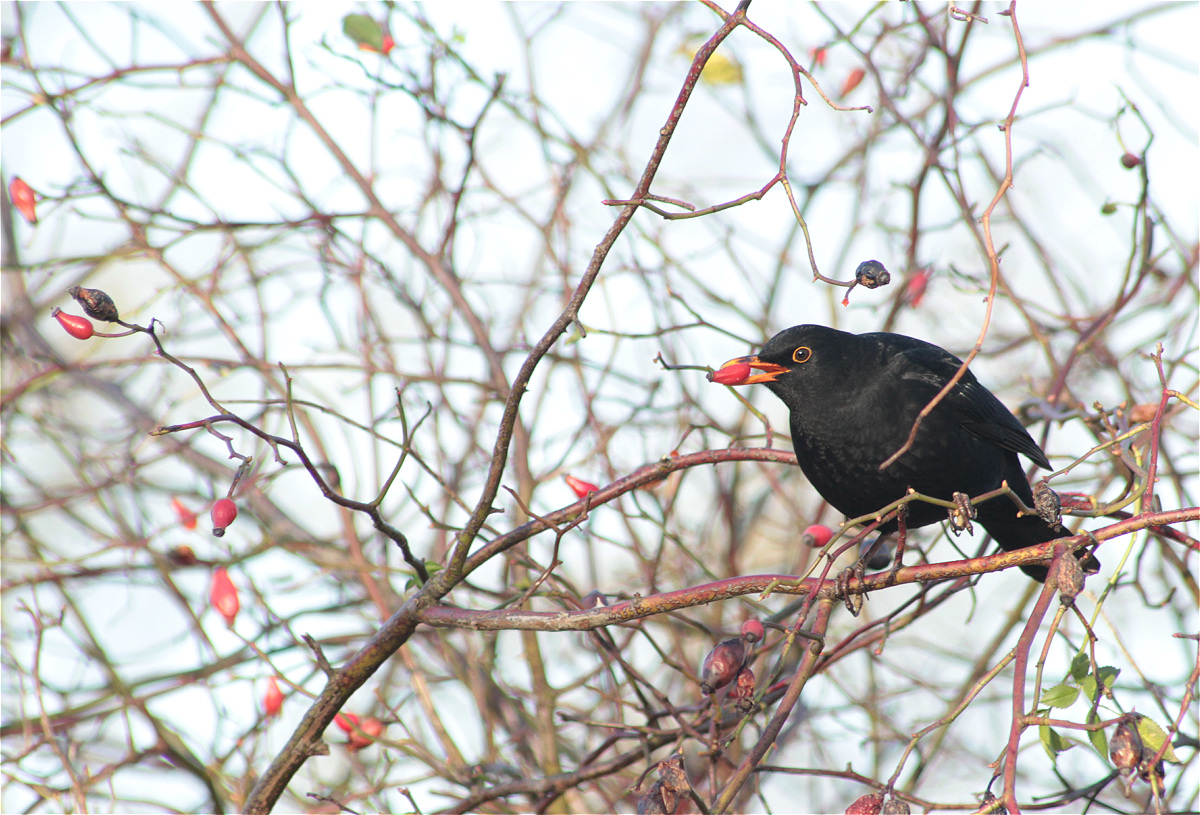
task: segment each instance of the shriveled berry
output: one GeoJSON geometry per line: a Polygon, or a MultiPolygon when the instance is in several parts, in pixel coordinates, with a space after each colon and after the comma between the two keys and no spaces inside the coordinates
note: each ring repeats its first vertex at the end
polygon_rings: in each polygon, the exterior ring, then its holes
{"type": "Polygon", "coordinates": [[[169,560],[173,565],[180,566],[193,566],[197,564],[198,560],[193,549],[189,546],[181,544],[174,547],[168,551],[167,556],[169,560]]]}
{"type": "Polygon", "coordinates": [[[747,655],[747,644],[740,636],[721,642],[708,653],[701,668],[701,691],[706,694],[711,694],[733,681],[739,671],[745,663],[747,655]]]}
{"type": "Polygon", "coordinates": [[[750,712],[754,707],[753,697],[755,689],[755,676],[750,668],[743,666],[738,673],[732,690],[730,694],[738,710],[744,714],[750,712]]]}
{"type": "Polygon", "coordinates": [[[883,804],[880,811],[882,815],[910,815],[911,810],[908,804],[902,800],[893,796],[888,798],[883,804]]]}
{"type": "Polygon", "coordinates": [[[240,606],[237,590],[224,567],[218,567],[214,570],[213,581],[210,593],[210,602],[213,608],[225,619],[228,626],[232,627],[238,613],[240,606]]]}
{"type": "Polygon", "coordinates": [[[264,694],[263,701],[263,705],[265,713],[268,718],[276,716],[280,713],[284,699],[283,694],[279,686],[276,678],[273,676],[268,679],[267,688],[264,694]]]}
{"type": "Polygon", "coordinates": [[[213,534],[217,537],[223,536],[227,527],[236,519],[238,512],[236,503],[228,498],[222,498],[215,502],[211,510],[211,518],[213,525],[213,534]]]}
{"type": "Polygon", "coordinates": [[[86,340],[92,337],[95,333],[93,325],[87,318],[67,313],[56,307],[52,309],[51,314],[72,337],[81,340],[86,340]]]}
{"type": "Polygon", "coordinates": [[[1048,484],[1045,480],[1039,480],[1033,486],[1033,492],[1034,508],[1042,520],[1052,527],[1058,527],[1061,519],[1062,500],[1059,496],[1048,484]]]}
{"type": "Polygon", "coordinates": [[[590,494],[598,491],[599,487],[592,483],[577,478],[569,474],[565,474],[564,479],[568,485],[579,498],[583,498],[590,494]]]}
{"type": "Polygon", "coordinates": [[[802,542],[813,548],[823,548],[830,540],[833,536],[833,531],[827,526],[818,524],[814,524],[806,528],[802,534],[802,542]]]}
{"type": "Polygon", "coordinates": [[[14,176],[9,187],[10,198],[14,206],[29,224],[37,224],[36,205],[37,194],[28,184],[19,177],[14,176]]]}
{"type": "Polygon", "coordinates": [[[874,793],[862,796],[850,804],[845,811],[845,815],[880,815],[883,799],[883,793],[874,793]]]}
{"type": "Polygon", "coordinates": [[[110,296],[101,290],[86,288],[78,286],[68,288],[68,292],[82,307],[87,315],[95,319],[110,322],[117,322],[119,318],[117,307],[110,296]]]}
{"type": "Polygon", "coordinates": [[[1142,759],[1143,746],[1141,737],[1135,723],[1125,721],[1118,725],[1109,743],[1110,757],[1114,765],[1122,775],[1129,775],[1137,768],[1142,759]]]}
{"type": "Polygon", "coordinates": [[[877,260],[862,261],[856,269],[855,278],[857,283],[869,289],[873,289],[888,285],[891,279],[890,272],[877,260]]]}
{"type": "Polygon", "coordinates": [[[1058,564],[1055,570],[1054,578],[1058,586],[1061,603],[1066,606],[1072,606],[1076,598],[1083,588],[1085,579],[1084,571],[1077,558],[1071,554],[1066,554],[1058,560],[1058,564]]]}
{"type": "Polygon", "coordinates": [[[747,620],[742,624],[741,631],[742,637],[749,643],[753,644],[762,641],[765,635],[765,629],[763,624],[758,618],[752,618],[747,620]]]}
{"type": "Polygon", "coordinates": [[[706,378],[711,382],[727,385],[733,385],[740,384],[750,377],[752,369],[748,363],[742,362],[732,362],[715,371],[709,372],[706,378]]]}

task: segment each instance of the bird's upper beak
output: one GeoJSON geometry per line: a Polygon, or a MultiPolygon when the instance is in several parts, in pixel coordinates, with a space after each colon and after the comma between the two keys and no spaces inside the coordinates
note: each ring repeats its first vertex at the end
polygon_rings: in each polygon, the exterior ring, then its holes
{"type": "Polygon", "coordinates": [[[781,375],[788,372],[788,368],[772,363],[762,361],[755,356],[747,356],[728,360],[718,370],[711,372],[707,375],[708,380],[719,384],[732,385],[741,385],[765,383],[774,381],[781,375]]]}

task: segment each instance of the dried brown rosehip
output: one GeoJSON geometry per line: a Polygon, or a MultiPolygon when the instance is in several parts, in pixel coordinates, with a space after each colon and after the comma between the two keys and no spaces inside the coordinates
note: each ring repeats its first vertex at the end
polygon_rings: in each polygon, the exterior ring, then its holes
{"type": "Polygon", "coordinates": [[[95,319],[110,322],[119,322],[119,315],[116,305],[108,294],[100,290],[74,286],[67,289],[68,293],[82,306],[86,314],[95,319]]]}
{"type": "Polygon", "coordinates": [[[749,713],[754,707],[755,676],[750,668],[743,666],[738,673],[730,695],[739,711],[744,714],[749,713]]]}
{"type": "Polygon", "coordinates": [[[1033,506],[1040,518],[1052,527],[1060,526],[1062,502],[1057,493],[1043,480],[1038,480],[1033,487],[1033,506]]]}
{"type": "Polygon", "coordinates": [[[1137,729],[1136,720],[1131,721],[1127,720],[1118,725],[1109,743],[1110,757],[1114,765],[1122,775],[1130,775],[1138,766],[1142,759],[1143,746],[1141,737],[1137,729]]]}
{"type": "Polygon", "coordinates": [[[180,544],[169,550],[167,554],[168,559],[173,565],[180,566],[192,566],[197,564],[198,560],[192,548],[186,545],[180,544]]]}
{"type": "Polygon", "coordinates": [[[856,283],[869,289],[873,289],[888,285],[891,279],[890,274],[883,264],[876,260],[870,260],[860,263],[855,272],[856,283]]]}
{"type": "Polygon", "coordinates": [[[880,815],[883,798],[883,793],[873,793],[862,796],[850,804],[845,811],[845,815],[880,815]]]}
{"type": "Polygon", "coordinates": [[[92,337],[95,332],[92,323],[84,317],[73,315],[63,311],[56,307],[52,309],[51,314],[73,338],[81,340],[86,340],[92,337]]]}
{"type": "Polygon", "coordinates": [[[884,802],[880,811],[882,815],[910,815],[911,810],[908,804],[902,800],[892,796],[884,802]]]}
{"type": "Polygon", "coordinates": [[[218,567],[214,570],[213,581],[210,593],[210,602],[213,608],[224,617],[228,626],[232,627],[240,608],[238,593],[228,574],[227,570],[223,567],[218,567]]]}
{"type": "Polygon", "coordinates": [[[713,648],[706,657],[701,669],[701,688],[703,693],[711,694],[733,681],[739,671],[745,663],[747,655],[747,644],[741,637],[724,640],[713,648]]]}
{"type": "Polygon", "coordinates": [[[213,525],[213,534],[217,537],[222,537],[227,527],[236,519],[238,512],[236,503],[228,498],[222,498],[215,502],[211,510],[211,518],[213,525]]]}
{"type": "Polygon", "coordinates": [[[1085,579],[1084,571],[1077,558],[1069,552],[1059,559],[1054,578],[1057,583],[1060,599],[1063,605],[1069,606],[1073,605],[1076,598],[1083,588],[1085,579]]]}

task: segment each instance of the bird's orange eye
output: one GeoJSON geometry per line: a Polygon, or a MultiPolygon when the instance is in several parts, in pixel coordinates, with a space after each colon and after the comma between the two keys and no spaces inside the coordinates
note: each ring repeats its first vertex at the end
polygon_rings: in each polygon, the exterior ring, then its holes
{"type": "Polygon", "coordinates": [[[812,356],[812,352],[810,348],[802,346],[794,350],[792,357],[796,363],[803,363],[808,361],[812,356]]]}

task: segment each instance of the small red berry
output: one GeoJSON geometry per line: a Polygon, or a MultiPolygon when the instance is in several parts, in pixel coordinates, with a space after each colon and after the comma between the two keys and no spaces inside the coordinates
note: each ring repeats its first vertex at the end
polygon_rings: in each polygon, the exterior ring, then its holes
{"type": "Polygon", "coordinates": [[[268,679],[267,688],[263,700],[263,705],[265,713],[268,718],[276,716],[280,713],[284,699],[283,693],[279,687],[276,677],[273,676],[268,679]]]}
{"type": "Polygon", "coordinates": [[[825,66],[827,59],[827,50],[824,48],[812,48],[809,53],[811,58],[816,66],[825,66]]]}
{"type": "Polygon", "coordinates": [[[360,728],[363,733],[351,732],[347,743],[347,749],[351,752],[355,752],[371,745],[383,732],[383,723],[378,719],[371,716],[361,721],[360,728]]]}
{"type": "Polygon", "coordinates": [[[171,506],[175,512],[180,523],[185,529],[192,530],[197,529],[198,521],[196,514],[183,504],[181,500],[177,497],[173,497],[171,501],[171,506]]]}
{"type": "Polygon", "coordinates": [[[31,224],[37,224],[36,207],[36,201],[37,195],[33,189],[19,177],[14,177],[10,183],[9,189],[10,199],[20,214],[31,224]]]}
{"type": "Polygon", "coordinates": [[[1133,169],[1137,167],[1142,163],[1142,159],[1134,153],[1127,152],[1122,155],[1120,162],[1127,169],[1133,169]]]}
{"type": "Polygon", "coordinates": [[[865,70],[861,68],[855,68],[850,73],[843,84],[840,93],[840,97],[845,97],[855,89],[861,83],[865,76],[865,70]]]}
{"type": "Polygon", "coordinates": [[[596,485],[577,478],[568,474],[563,477],[569,486],[579,498],[583,498],[590,494],[598,491],[599,487],[596,485]]]}
{"type": "Polygon", "coordinates": [[[238,613],[240,606],[237,590],[224,567],[218,567],[214,570],[212,587],[210,593],[210,602],[213,608],[224,617],[228,626],[232,627],[238,613]]]}
{"type": "Polygon", "coordinates": [[[219,537],[223,536],[226,528],[236,519],[238,512],[235,502],[228,498],[224,498],[215,502],[211,510],[211,515],[214,536],[219,537]]]}
{"type": "Polygon", "coordinates": [[[52,309],[51,314],[73,338],[86,341],[94,335],[94,328],[92,324],[87,318],[67,313],[56,307],[52,309]]]}
{"type": "Polygon", "coordinates": [[[915,307],[920,305],[926,291],[930,277],[932,273],[932,269],[926,268],[917,272],[908,278],[905,289],[904,296],[908,303],[915,307]]]}
{"type": "Polygon", "coordinates": [[[758,618],[752,618],[747,620],[742,624],[741,631],[742,637],[752,644],[762,641],[765,635],[765,629],[763,624],[758,618]]]}
{"type": "Polygon", "coordinates": [[[731,362],[719,369],[708,373],[707,377],[710,382],[727,385],[735,385],[744,383],[751,375],[752,369],[748,363],[742,362],[731,362]]]}
{"type": "Polygon", "coordinates": [[[354,733],[354,725],[359,725],[359,719],[356,714],[350,713],[337,713],[334,719],[335,724],[346,733],[354,733]]]}
{"type": "Polygon", "coordinates": [[[833,531],[827,526],[818,524],[814,524],[806,528],[802,534],[802,542],[806,543],[813,548],[823,548],[830,540],[833,536],[833,531]]]}

